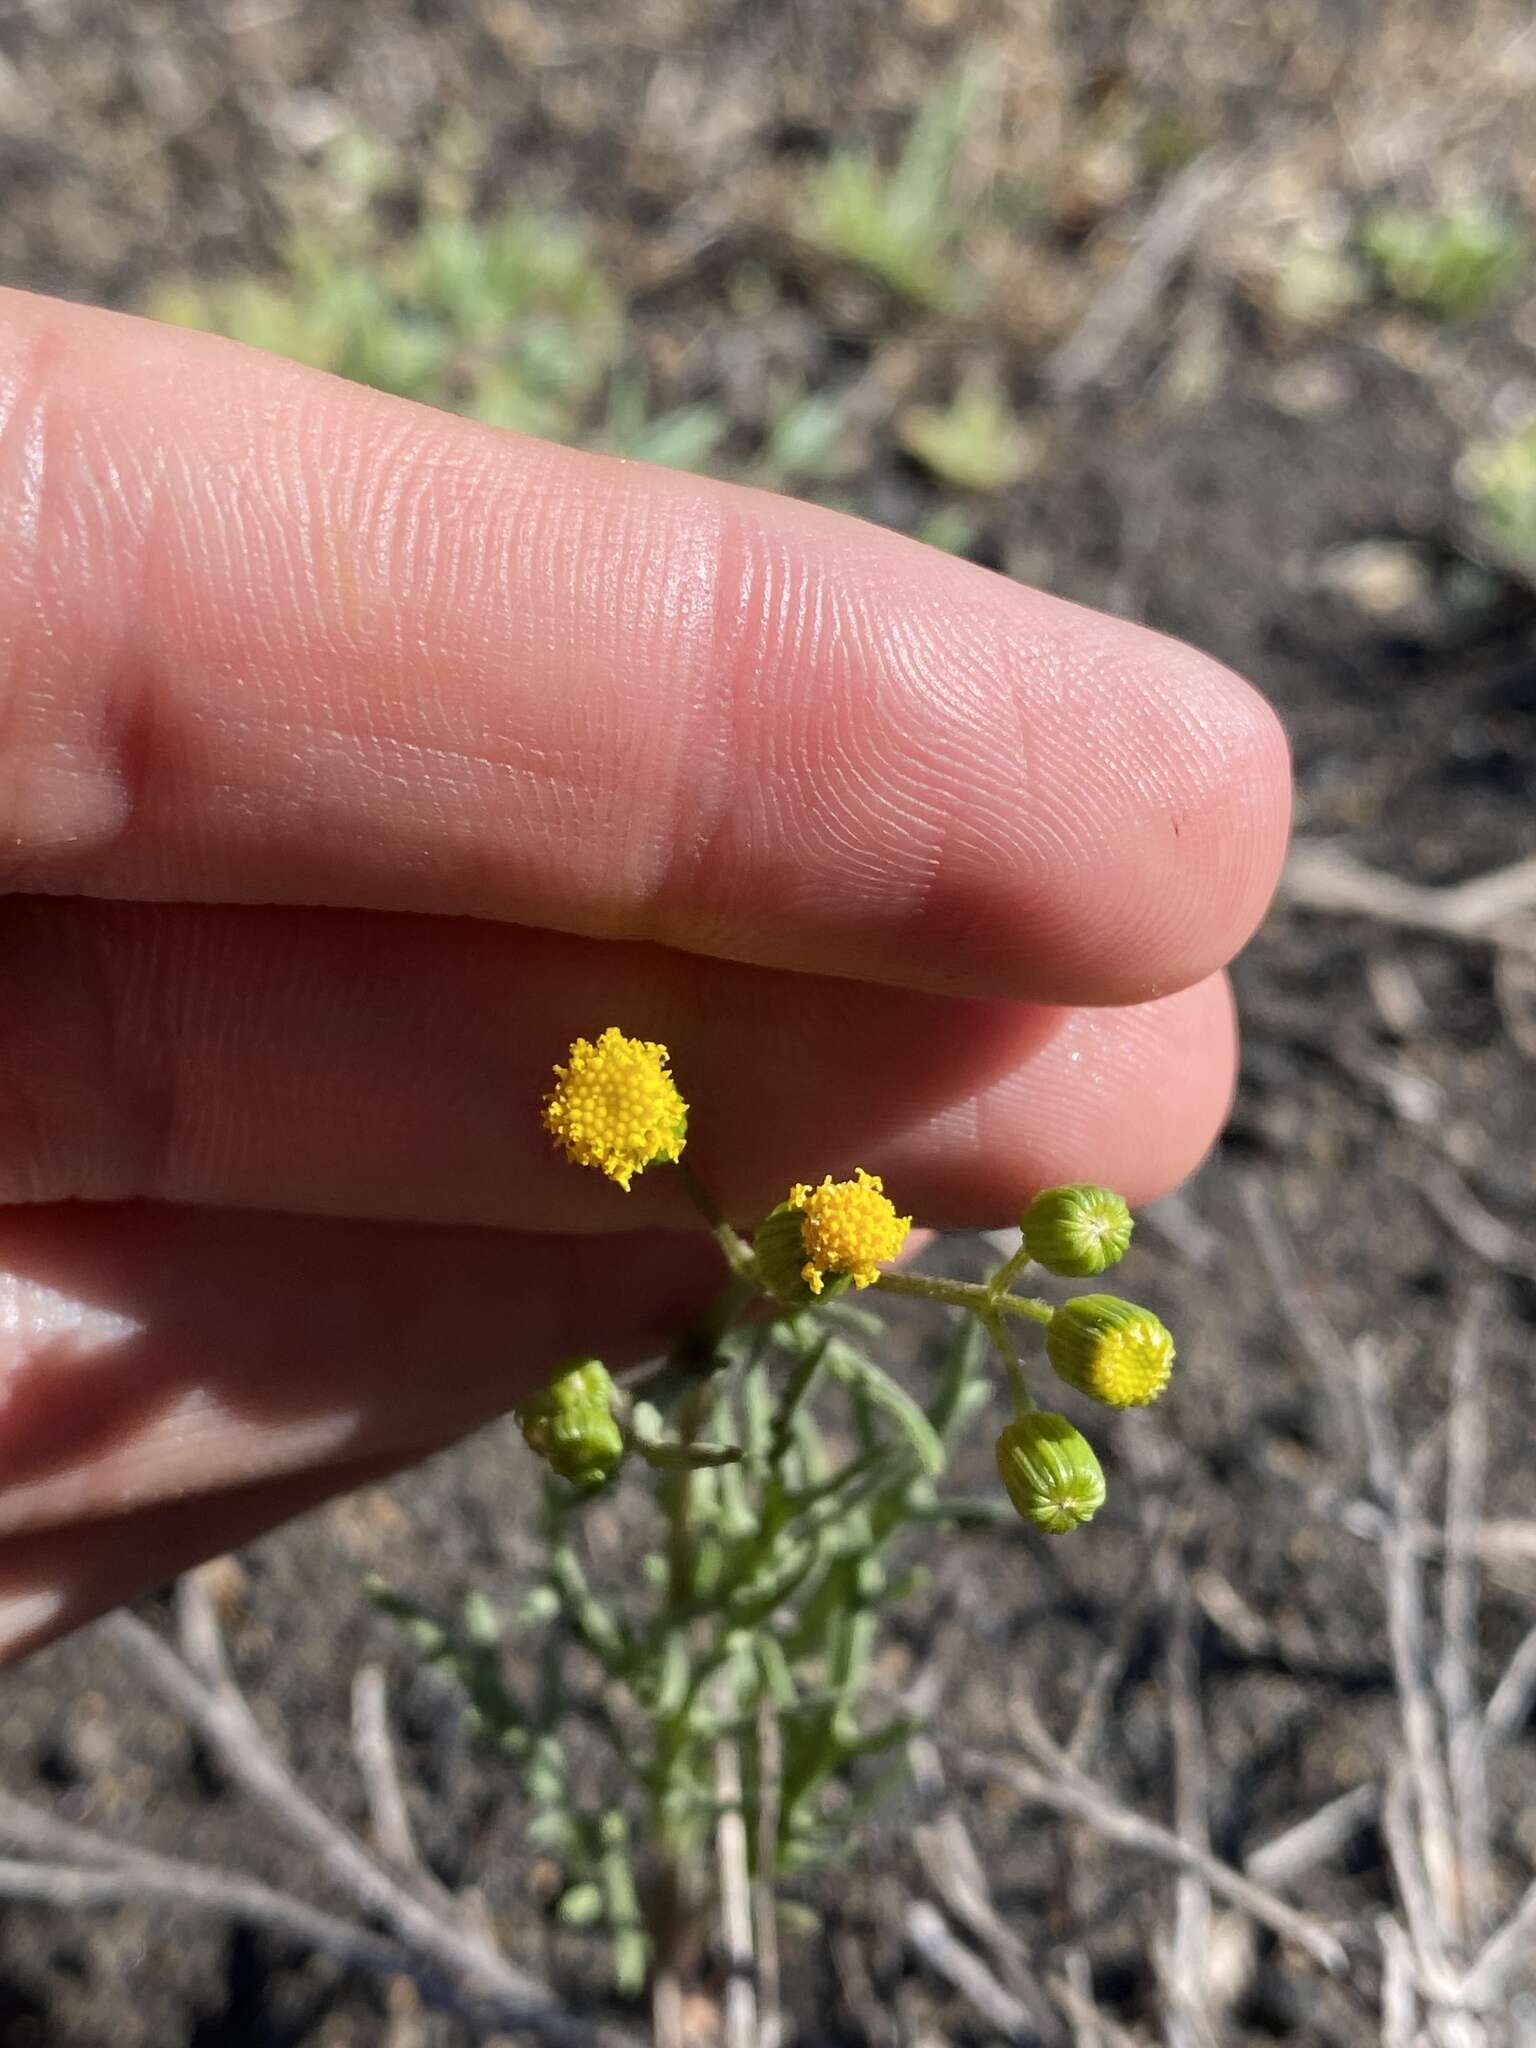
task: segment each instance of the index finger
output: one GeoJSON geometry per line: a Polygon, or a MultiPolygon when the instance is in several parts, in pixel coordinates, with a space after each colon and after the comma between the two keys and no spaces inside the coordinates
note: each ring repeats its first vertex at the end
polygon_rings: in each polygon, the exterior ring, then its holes
{"type": "Polygon", "coordinates": [[[1288,813],[1283,737],[1262,699],[1218,664],[1160,636],[1076,608],[870,526],[786,500],[527,441],[385,397],[209,337],[0,291],[0,885],[17,890],[176,900],[282,901],[465,914],[662,944],[756,963],[975,994],[1060,1002],[1138,1000],[1194,983],[1232,954],[1262,915],[1278,873],[1288,813]]]}

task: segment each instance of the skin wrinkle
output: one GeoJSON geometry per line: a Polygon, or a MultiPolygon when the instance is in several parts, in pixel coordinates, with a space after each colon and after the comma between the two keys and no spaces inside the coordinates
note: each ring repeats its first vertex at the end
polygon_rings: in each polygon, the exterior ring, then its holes
{"type": "Polygon", "coordinates": [[[0,1271],[131,1319],[135,1330],[70,1371],[55,1339],[24,1346],[10,1373],[6,1434],[1,1444],[0,1533],[89,1518],[161,1490],[213,1492],[303,1464],[334,1464],[343,1440],[349,1457],[400,1456],[446,1441],[520,1398],[579,1332],[620,1366],[646,1354],[718,1287],[718,1259],[707,1242],[651,1235],[615,1241],[609,1252],[613,1294],[594,1299],[587,1263],[569,1240],[481,1232],[302,1224],[268,1216],[208,1215],[138,1205],[4,1216],[0,1271]],[[381,1377],[377,1361],[386,1353],[396,1370],[381,1377]],[[504,1332],[511,1327],[519,1339],[509,1356],[504,1332]],[[197,1455],[177,1450],[195,1435],[197,1455]]]}
{"type": "MultiPolygon", "coordinates": [[[[989,1222],[1027,1195],[1053,1120],[1078,1115],[1076,1077],[1058,1067],[1052,1041],[1069,1014],[1043,1007],[961,1002],[812,977],[790,978],[648,947],[589,947],[579,940],[482,924],[279,909],[114,905],[21,900],[0,907],[0,948],[12,965],[17,992],[0,1013],[0,1085],[13,1072],[38,1105],[33,1127],[47,1136],[41,1165],[14,1127],[0,1151],[0,1195],[31,1198],[156,1196],[201,1203],[608,1231],[687,1214],[662,1181],[624,1196],[561,1165],[530,1114],[564,1045],[595,1018],[621,1017],[637,1032],[669,1042],[695,1108],[696,1162],[748,1216],[829,1149],[881,1172],[900,1132],[983,1088],[1011,1104],[994,1157],[962,1186],[944,1162],[942,1136],[904,1159],[905,1203],[946,1224],[989,1222]],[[75,960],[93,959],[101,993],[83,1009],[75,960]]],[[[1203,1079],[1181,1077],[1187,1040],[1201,1065],[1231,1062],[1226,1030],[1176,1006],[1159,1012],[1153,1040],[1167,1062],[1175,1122],[1162,1125],[1140,1095],[1155,1074],[1135,1056],[1147,1033],[1136,1010],[1111,1015],[1101,1027],[1105,1058],[1120,1085],[1074,1127],[1075,1171],[1112,1179],[1121,1162],[1119,1132],[1139,1117],[1147,1128],[1133,1165],[1139,1190],[1175,1174],[1214,1132],[1203,1079]]]]}
{"type": "MultiPolygon", "coordinates": [[[[1007,763],[990,774],[971,757],[1005,726],[987,636],[1060,647],[1066,608],[832,515],[509,440],[195,338],[71,311],[80,336],[77,411],[88,435],[123,417],[124,374],[143,378],[133,425],[162,406],[160,440],[208,471],[168,595],[150,637],[183,738],[176,786],[152,816],[137,812],[103,876],[88,858],[39,860],[32,886],[346,900],[540,920],[595,934],[635,930],[641,914],[681,943],[812,969],[859,943],[855,972],[892,980],[920,972],[945,985],[1021,995],[1129,997],[1198,972],[1222,950],[1214,926],[1254,912],[1279,850],[1270,824],[1250,836],[1224,791],[1191,788],[1163,658],[1119,625],[1093,628],[1103,674],[1129,677],[1116,747],[1168,758],[1123,847],[1095,847],[1104,917],[1142,914],[1131,848],[1143,839],[1156,861],[1159,799],[1191,800],[1217,834],[1262,843],[1230,869],[1254,875],[1248,905],[1216,903],[1194,857],[1179,855],[1190,913],[1180,957],[1105,989],[1103,958],[1081,941],[1068,978],[1050,982],[1056,929],[1029,872],[1041,843],[1007,763]],[[732,595],[691,582],[725,520],[751,529],[762,608],[733,629],[731,705],[741,744],[698,743],[699,705],[726,696],[713,665],[732,595]],[[454,544],[473,564],[461,602],[444,593],[444,554],[419,539],[464,517],[466,496],[485,499],[477,532],[454,544]],[[368,521],[393,524],[389,598],[367,602],[368,521]],[[693,897],[669,847],[693,805],[693,897]],[[243,394],[219,410],[208,390],[243,394]]],[[[1235,687],[1183,652],[1172,658],[1196,698],[1235,687]]],[[[38,323],[26,300],[0,298],[0,357],[10,325],[38,323]]],[[[1244,695],[1238,747],[1254,751],[1265,715],[1244,695]]],[[[1035,714],[1051,726],[1039,665],[1024,681],[1035,714]]],[[[1267,787],[1255,817],[1275,816],[1267,787]]]]}
{"type": "Polygon", "coordinates": [[[1193,1171],[1213,1143],[1229,1109],[1236,1075],[1235,1014],[1225,976],[1217,976],[1189,991],[1136,1009],[1068,1012],[1036,1061],[1017,1069],[994,1087],[904,1132],[881,1167],[891,1177],[910,1175],[925,1160],[939,1200],[1017,1148],[1020,1130],[1035,1136],[1029,1187],[1022,1189],[1018,1206],[1041,1186],[1082,1176],[1084,1159],[1093,1160],[1092,1176],[1114,1185],[1136,1208],[1193,1171]]]}
{"type": "Polygon", "coordinates": [[[362,1414],[356,1404],[279,1422],[247,1416],[225,1403],[214,1389],[193,1384],[175,1395],[153,1420],[138,1418],[107,1458],[0,1490],[0,1543],[60,1524],[119,1515],[157,1500],[205,1492],[214,1474],[239,1473],[242,1484],[344,1460],[349,1451],[384,1448],[376,1442],[361,1446],[362,1414]]]}

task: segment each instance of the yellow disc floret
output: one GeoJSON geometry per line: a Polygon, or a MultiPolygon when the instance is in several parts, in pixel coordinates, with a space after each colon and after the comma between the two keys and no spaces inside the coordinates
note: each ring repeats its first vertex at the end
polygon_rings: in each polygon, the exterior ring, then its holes
{"type": "Polygon", "coordinates": [[[1172,1335],[1153,1313],[1135,1304],[1110,1295],[1096,1294],[1076,1297],[1056,1309],[1045,1331],[1047,1355],[1058,1376],[1081,1392],[1112,1407],[1143,1406],[1156,1398],[1170,1377],[1175,1351],[1172,1335]]]}
{"type": "Polygon", "coordinates": [[[814,1293],[820,1294],[827,1273],[846,1275],[861,1289],[875,1282],[878,1265],[899,1255],[911,1225],[912,1217],[898,1217],[880,1179],[859,1168],[852,1180],[833,1182],[829,1176],[815,1189],[800,1183],[789,1192],[790,1207],[802,1212],[801,1236],[806,1259],[800,1274],[814,1293]]]}
{"type": "Polygon", "coordinates": [[[685,1145],[687,1107],[667,1067],[669,1053],[665,1045],[627,1037],[611,1026],[594,1043],[580,1038],[571,1045],[566,1064],[554,1067],[557,1084],[545,1100],[543,1124],[573,1163],[598,1168],[627,1191],[633,1176],[652,1163],[677,1161],[685,1145]]]}

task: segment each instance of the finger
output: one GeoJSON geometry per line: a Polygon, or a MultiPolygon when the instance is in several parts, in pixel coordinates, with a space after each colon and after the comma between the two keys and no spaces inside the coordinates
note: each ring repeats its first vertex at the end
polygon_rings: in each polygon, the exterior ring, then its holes
{"type": "Polygon", "coordinates": [[[393,1457],[322,1470],[233,1490],[209,1500],[200,1496],[160,1502],[95,1521],[9,1538],[0,1545],[0,1665],[7,1664],[170,1580],[209,1558],[250,1541],[332,1496],[389,1476],[403,1461],[393,1457]]]}
{"type": "Polygon", "coordinates": [[[139,897],[309,902],[471,914],[846,976],[1031,1000],[1137,1000],[1194,982],[1225,960],[1251,931],[1274,886],[1287,823],[1284,746],[1272,714],[1241,681],[1195,652],[820,509],[522,440],[423,410],[209,338],[5,292],[0,295],[0,833],[12,888],[139,897]]]}
{"type": "Polygon", "coordinates": [[[708,1240],[655,1232],[598,1240],[298,1220],[134,1205],[69,1206],[0,1212],[0,1541],[109,1517],[162,1500],[198,1497],[380,1458],[406,1459],[463,1433],[522,1399],[563,1355],[594,1349],[618,1366],[658,1351],[719,1291],[723,1268],[708,1240]]]}
{"type": "Polygon", "coordinates": [[[1166,1193],[1195,1170],[1215,1142],[1231,1107],[1237,1068],[1236,1020],[1228,982],[1219,974],[1173,996],[1139,1006],[1063,1012],[1061,1027],[1029,1058],[971,1100],[957,1102],[893,1140],[876,1154],[879,1169],[893,1189],[921,1185],[927,1214],[955,1226],[987,1227],[1013,1218],[1039,1188],[1087,1179],[1115,1188],[1136,1209],[1166,1193]]]}
{"type": "Polygon", "coordinates": [[[1230,1023],[1222,998],[1076,1016],[1057,1009],[951,999],[469,921],[307,911],[137,906],[20,897],[0,905],[8,995],[0,1010],[0,1200],[136,1199],[534,1229],[622,1229],[689,1218],[671,1176],[643,1176],[630,1195],[560,1159],[540,1123],[539,1108],[566,1044],[611,1022],[666,1043],[690,1109],[690,1160],[734,1215],[759,1218],[795,1180],[900,1158],[902,1206],[937,1224],[1005,1221],[1043,1180],[1124,1172],[1128,1195],[1165,1192],[1210,1139],[1230,1079],[1230,1023]]]}

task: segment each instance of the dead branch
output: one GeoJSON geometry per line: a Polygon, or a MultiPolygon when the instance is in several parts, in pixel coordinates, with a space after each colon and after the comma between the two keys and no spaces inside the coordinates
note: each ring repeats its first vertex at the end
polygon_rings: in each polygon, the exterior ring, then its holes
{"type": "Polygon", "coordinates": [[[1532,1884],[1507,1922],[1483,1947],[1459,1986],[1459,2002],[1474,2010],[1485,2011],[1495,2009],[1508,1979],[1518,1964],[1528,1963],[1536,1946],[1536,1884],[1532,1884]]]}
{"type": "Polygon", "coordinates": [[[1113,1632],[1096,1659],[1079,1700],[1077,1714],[1065,1751],[1074,1765],[1085,1770],[1091,1762],[1106,1721],[1115,1689],[1124,1673],[1136,1640],[1146,1623],[1147,1611],[1143,1601],[1127,1600],[1116,1615],[1113,1632]]]}
{"type": "Polygon", "coordinates": [[[853,1933],[845,1928],[833,1936],[832,1960],[847,2012],[872,2048],[902,2048],[902,2031],[888,2005],[880,1997],[873,1982],[862,1947],[853,1933]]]}
{"type": "Polygon", "coordinates": [[[1475,1254],[1497,1269],[1536,1279],[1536,1246],[1484,1207],[1471,1192],[1461,1174],[1447,1159],[1428,1161],[1424,1171],[1413,1183],[1456,1237],[1475,1254]]]}
{"type": "Polygon", "coordinates": [[[1059,399],[1071,398],[1104,379],[1132,334],[1151,313],[1173,273],[1185,259],[1214,211],[1232,188],[1238,171],[1235,162],[1207,153],[1193,160],[1171,181],[1146,222],[1140,241],[1120,268],[1098,292],[1075,329],[1044,363],[1044,385],[1059,399]]]}
{"type": "Polygon", "coordinates": [[[1420,1510],[1415,1479],[1404,1467],[1386,1395],[1381,1353],[1373,1341],[1363,1338],[1350,1348],[1372,1483],[1387,1516],[1380,1543],[1385,1580],[1388,1638],[1435,1937],[1428,1954],[1441,1967],[1460,1930],[1460,1901],[1451,1799],[1434,1703],[1427,1676],[1421,1552],[1414,1533],[1420,1510]]]}
{"type": "Polygon", "coordinates": [[[1322,913],[1366,916],[1396,926],[1465,939],[1488,941],[1520,951],[1536,951],[1536,923],[1529,915],[1536,907],[1536,856],[1451,886],[1430,886],[1406,882],[1365,865],[1334,843],[1300,840],[1293,845],[1281,886],[1285,898],[1301,907],[1322,913]]]}
{"type": "Polygon", "coordinates": [[[1358,1469],[1364,1450],[1359,1412],[1349,1395],[1350,1373],[1349,1349],[1318,1306],[1312,1289],[1308,1286],[1296,1250],[1267,1186],[1257,1175],[1245,1175],[1239,1182],[1239,1199],[1272,1285],[1276,1303],[1314,1370],[1317,1386],[1328,1409],[1330,1430],[1339,1447],[1340,1460],[1351,1473],[1358,1469]]]}
{"type": "Polygon", "coordinates": [[[1461,1927],[1467,1940],[1479,1940],[1488,1924],[1491,1832],[1485,1769],[1485,1743],[1475,1678],[1479,1629],[1480,1583],[1476,1539],[1482,1517],[1487,1450],[1485,1341],[1494,1301],[1492,1290],[1484,1287],[1473,1296],[1458,1328],[1452,1355],[1444,1519],[1444,1567],[1441,1588],[1441,1653],[1435,1677],[1446,1728],[1446,1752],[1460,1882],[1461,1927]]]}
{"type": "Polygon", "coordinates": [[[742,1792],[739,1756],[734,1738],[722,1737],[715,1746],[715,1776],[719,1813],[716,1825],[716,1849],[720,1891],[721,1923],[727,1979],[723,2005],[723,2032],[725,2048],[760,2048],[755,1980],[754,1934],[747,1834],[741,1806],[742,1792]]]}
{"type": "Polygon", "coordinates": [[[629,2032],[599,2027],[566,2011],[545,1986],[503,1958],[480,1934],[430,1908],[372,1856],[352,1834],[319,1807],[266,1742],[245,1699],[229,1675],[216,1618],[205,1588],[192,1576],[179,1581],[178,1596],[184,1636],[204,1676],[185,1662],[148,1626],[124,1610],[102,1624],[112,1640],[209,1745],[238,1784],[315,1857],[328,1876],[368,1912],[377,1915],[407,1947],[499,2013],[502,2025],[525,2028],[543,2039],[582,2048],[604,2041],[612,2048],[636,2048],[629,2032]]]}
{"type": "MultiPolygon", "coordinates": [[[[1176,1553],[1167,1552],[1162,1576],[1169,1607],[1165,1675],[1174,1770],[1174,1826],[1181,1841],[1198,1854],[1210,1854],[1209,1809],[1205,1732],[1199,1702],[1195,1610],[1187,1579],[1176,1553]]],[[[1169,2048],[1204,2048],[1214,2039],[1207,1995],[1206,1966],[1211,1923],[1211,1891],[1198,1874],[1185,1869],[1175,1881],[1175,1928],[1163,1975],[1169,2006],[1169,2048]]]]}
{"type": "Polygon", "coordinates": [[[1091,1975],[1086,1958],[1080,1949],[1073,1949],[1067,1954],[1065,1973],[1048,1979],[1048,1986],[1073,2028],[1074,2048],[1141,2048],[1137,2038],[1102,2013],[1093,1996],[1091,1975]]]}
{"type": "Polygon", "coordinates": [[[939,1911],[926,1901],[912,1900],[907,1907],[904,1924],[908,1941],[922,1961],[960,1993],[988,2024],[1010,2042],[1033,2045],[1041,2039],[1027,2008],[998,1982],[981,1958],[952,1934],[939,1911]]]}
{"type": "Polygon", "coordinates": [[[1378,1815],[1381,1799],[1379,1787],[1368,1783],[1336,1797],[1307,1817],[1255,1849],[1245,1859],[1246,1872],[1255,1880],[1274,1888],[1285,1888],[1337,1854],[1378,1815]]]}
{"type": "Polygon", "coordinates": [[[757,1722],[758,1806],[757,1867],[752,1889],[754,1934],[757,1956],[759,2021],[762,2048],[778,2048],[783,2032],[781,2001],[777,1905],[774,1886],[781,1814],[782,1744],[779,1723],[770,1701],[763,1700],[757,1722]]]}
{"type": "MultiPolygon", "coordinates": [[[[925,1873],[945,1908],[985,1951],[1006,1989],[1029,2013],[1037,2038],[1053,2045],[1061,2040],[1061,2029],[1049,1997],[1034,1972],[1026,1944],[996,1910],[981,1861],[961,1815],[953,1805],[946,1805],[933,1822],[914,1829],[913,1846],[925,1873]]],[[[937,1751],[927,1745],[937,1762],[937,1751]]]]}
{"type": "Polygon", "coordinates": [[[1417,2032],[1418,2006],[1412,1949],[1409,1938],[1392,1915],[1383,1914],[1377,1921],[1377,1932],[1382,1951],[1381,2038],[1382,2048],[1412,2048],[1417,2032]]]}
{"type": "Polygon", "coordinates": [[[1307,1953],[1330,1973],[1342,1974],[1347,1967],[1347,1952],[1336,1934],[1323,1923],[1289,1905],[1212,1854],[1185,1844],[1174,1832],[1123,1805],[1073,1766],[1060,1747],[1050,1740],[1025,1700],[1014,1700],[1015,1723],[1021,1741],[1038,1759],[1043,1769],[979,1751],[961,1751],[962,1764],[971,1775],[999,1779],[1026,1800],[1085,1823],[1109,1841],[1201,1876],[1211,1891],[1307,1953]]]}
{"type": "Polygon", "coordinates": [[[1382,1830],[1392,1876],[1403,1911],[1416,1962],[1416,1976],[1428,1995],[1438,2000],[1448,1995],[1451,1979],[1435,1902],[1425,1866],[1419,1834],[1414,1825],[1410,1767],[1401,1759],[1391,1773],[1383,1802],[1382,1830]]]}
{"type": "MultiPolygon", "coordinates": [[[[217,1868],[156,1858],[95,1868],[0,1857],[0,1898],[39,1903],[66,1910],[154,1901],[171,1909],[232,1918],[360,1970],[383,1976],[422,1975],[420,1961],[405,1948],[255,1881],[217,1868]]],[[[441,1979],[431,1978],[428,1988],[442,1993],[441,1979]]]]}
{"type": "Polygon", "coordinates": [[[363,1786],[375,1843],[381,1854],[421,1891],[449,1908],[456,1903],[425,1865],[412,1830],[389,1724],[384,1675],[379,1666],[360,1666],[353,1679],[351,1706],[352,1748],[363,1786]]]}
{"type": "Polygon", "coordinates": [[[1516,1736],[1525,1726],[1536,1703],[1536,1625],[1532,1625],[1515,1651],[1489,1700],[1484,1717],[1484,1744],[1489,1751],[1516,1736]]]}

